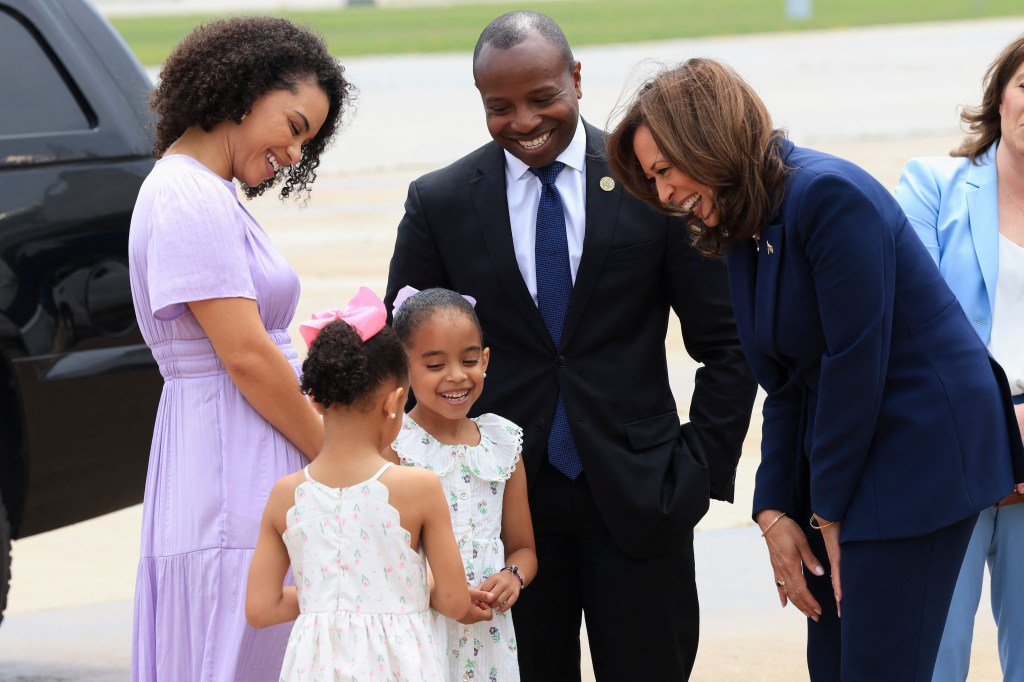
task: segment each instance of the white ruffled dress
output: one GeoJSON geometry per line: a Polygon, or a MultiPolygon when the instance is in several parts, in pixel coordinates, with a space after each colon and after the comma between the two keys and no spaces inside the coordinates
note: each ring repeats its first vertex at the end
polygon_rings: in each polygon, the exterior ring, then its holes
{"type": "MultiPolygon", "coordinates": [[[[407,415],[393,446],[403,465],[425,468],[437,474],[447,497],[454,531],[462,557],[468,583],[474,587],[505,566],[505,550],[500,536],[504,489],[506,482],[520,462],[522,451],[522,429],[510,421],[493,414],[485,414],[473,419],[482,435],[478,445],[447,445],[439,442],[407,415]]],[[[515,634],[510,612],[495,614],[493,620],[468,626],[435,613],[435,638],[442,647],[450,682],[517,682],[520,678],[515,634]]]]}
{"type": "Polygon", "coordinates": [[[281,682],[441,682],[448,679],[443,673],[433,633],[425,559],[410,547],[410,535],[400,524],[399,512],[388,503],[388,488],[378,479],[390,462],[367,481],[345,488],[332,488],[313,480],[305,468],[306,480],[295,490],[295,505],[288,511],[283,539],[288,551],[298,592],[300,613],[291,630],[280,678],[281,682]]]}

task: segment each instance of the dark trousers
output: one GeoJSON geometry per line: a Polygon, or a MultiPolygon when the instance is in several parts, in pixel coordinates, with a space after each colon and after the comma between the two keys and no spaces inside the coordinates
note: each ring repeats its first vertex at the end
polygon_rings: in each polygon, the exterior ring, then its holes
{"type": "Polygon", "coordinates": [[[529,493],[540,567],[536,578],[513,609],[522,682],[578,682],[580,678],[580,641],[581,613],[585,617],[595,675],[598,682],[625,682],[631,680],[683,681],[689,677],[697,650],[699,611],[694,574],[692,531],[663,539],[656,558],[633,559],[618,549],[601,517],[584,476],[573,482],[545,462],[529,493]]]}
{"type": "Polygon", "coordinates": [[[809,587],[823,609],[823,615],[818,623],[808,620],[807,662],[812,682],[930,682],[948,610],[959,572],[976,520],[976,515],[925,536],[908,539],[844,543],[841,548],[842,615],[837,618],[829,573],[830,569],[820,532],[807,530],[812,549],[826,567],[825,577],[809,576],[809,587]]]}

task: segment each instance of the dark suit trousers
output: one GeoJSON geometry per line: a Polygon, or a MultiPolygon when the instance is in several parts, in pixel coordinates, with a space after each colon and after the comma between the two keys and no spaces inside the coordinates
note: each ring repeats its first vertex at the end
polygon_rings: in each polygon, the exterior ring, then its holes
{"type": "Polygon", "coordinates": [[[545,461],[530,491],[531,510],[535,531],[538,559],[538,575],[513,609],[522,682],[572,682],[580,680],[580,641],[581,613],[585,615],[592,660],[597,682],[623,682],[629,680],[676,681],[688,679],[696,654],[700,613],[695,585],[692,532],[665,539],[657,557],[639,560],[625,555],[615,544],[600,515],[584,475],[573,482],[545,461]]]}
{"type": "Polygon", "coordinates": [[[818,531],[808,532],[812,550],[826,568],[825,577],[810,576],[809,587],[824,611],[819,623],[808,620],[808,667],[812,682],[930,682],[951,598],[977,516],[975,515],[922,537],[896,540],[843,543],[841,548],[842,618],[837,618],[826,553],[818,531]]]}

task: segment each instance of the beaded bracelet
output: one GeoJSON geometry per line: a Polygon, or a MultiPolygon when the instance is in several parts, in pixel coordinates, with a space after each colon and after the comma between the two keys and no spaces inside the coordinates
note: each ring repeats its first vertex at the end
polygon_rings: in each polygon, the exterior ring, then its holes
{"type": "Polygon", "coordinates": [[[504,571],[509,571],[518,579],[521,586],[521,590],[525,588],[525,583],[524,579],[520,573],[516,564],[512,564],[501,568],[499,572],[504,571]]]}

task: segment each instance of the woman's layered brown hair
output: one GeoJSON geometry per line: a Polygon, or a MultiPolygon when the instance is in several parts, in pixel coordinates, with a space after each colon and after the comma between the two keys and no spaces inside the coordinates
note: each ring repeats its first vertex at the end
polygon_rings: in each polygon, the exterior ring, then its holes
{"type": "Polygon", "coordinates": [[[787,170],[780,155],[780,143],[785,133],[773,127],[768,111],[754,90],[732,69],[710,59],[696,58],[660,72],[641,86],[608,139],[607,150],[610,169],[629,192],[665,213],[680,215],[678,207],[663,204],[659,199],[657,189],[637,160],[632,141],[639,126],[646,126],[666,161],[699,183],[709,186],[714,193],[712,209],[717,213],[719,224],[712,229],[692,215],[687,217],[687,225],[697,249],[706,255],[720,255],[733,243],[752,236],[776,214],[782,201],[787,170]]]}
{"type": "Polygon", "coordinates": [[[1010,79],[1024,60],[1024,34],[1008,45],[1004,49],[988,68],[984,78],[984,91],[981,105],[974,107],[965,107],[960,118],[970,132],[958,148],[950,154],[955,157],[965,157],[977,164],[981,155],[1001,136],[1001,119],[999,111],[1003,94],[1010,79]]]}

